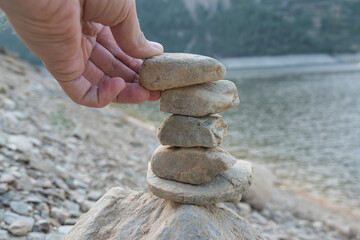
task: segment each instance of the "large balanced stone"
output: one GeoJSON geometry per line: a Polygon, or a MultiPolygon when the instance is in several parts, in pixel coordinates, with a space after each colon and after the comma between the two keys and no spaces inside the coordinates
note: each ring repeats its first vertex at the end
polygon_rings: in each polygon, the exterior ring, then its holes
{"type": "Polygon", "coordinates": [[[118,187],[112,189],[107,193],[85,214],[80,218],[78,222],[69,233],[65,236],[64,240],[79,240],[96,239],[119,240],[117,239],[166,240],[170,239],[175,240],[195,239],[202,240],[217,240],[222,239],[233,240],[256,240],[263,239],[259,233],[245,220],[227,208],[222,204],[207,206],[186,205],[173,202],[158,198],[152,194],[125,190],[118,187]]]}
{"type": "Polygon", "coordinates": [[[194,185],[163,179],[156,176],[152,171],[150,164],[149,165],[147,173],[147,182],[150,189],[153,193],[159,197],[166,199],[188,204],[207,205],[222,202],[234,202],[239,199],[240,194],[251,186],[252,177],[251,176],[252,170],[251,163],[244,161],[237,161],[233,167],[217,175],[208,183],[201,185],[194,185]]]}
{"type": "Polygon", "coordinates": [[[224,78],[226,71],[225,67],[218,61],[209,57],[191,54],[177,53],[166,53],[162,55],[155,56],[144,61],[140,69],[139,78],[141,85],[150,90],[161,90],[185,86],[201,83],[219,80],[224,78]]]}
{"type": "Polygon", "coordinates": [[[238,97],[237,88],[233,82],[226,80],[221,80],[219,81],[178,88],[166,90],[162,93],[160,104],[160,110],[164,112],[175,114],[193,116],[197,117],[209,115],[222,112],[237,106],[240,102],[238,97]]]}
{"type": "Polygon", "coordinates": [[[161,144],[165,145],[187,147],[199,146],[208,147],[212,147],[220,145],[226,133],[227,125],[223,120],[220,115],[214,115],[206,117],[202,117],[198,118],[194,117],[178,115],[171,115],[163,121],[159,129],[158,133],[158,137],[161,144]]]}
{"type": "Polygon", "coordinates": [[[152,156],[151,165],[153,173],[158,177],[185,183],[196,184],[201,184],[209,182],[213,179],[214,176],[232,167],[236,163],[236,159],[231,154],[219,147],[208,148],[200,147],[185,148],[165,146],[159,146],[152,156]]]}

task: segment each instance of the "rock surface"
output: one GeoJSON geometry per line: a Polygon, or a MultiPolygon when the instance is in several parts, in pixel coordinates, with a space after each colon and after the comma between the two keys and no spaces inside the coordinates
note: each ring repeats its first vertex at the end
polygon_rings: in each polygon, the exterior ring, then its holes
{"type": "Polygon", "coordinates": [[[159,140],[162,145],[178,146],[183,147],[195,147],[193,146],[212,147],[217,146],[221,144],[226,133],[227,128],[227,124],[225,123],[220,115],[214,115],[206,117],[202,117],[198,118],[188,116],[176,115],[171,115],[163,121],[158,131],[158,136],[159,140]]]}
{"type": "Polygon", "coordinates": [[[29,213],[28,205],[22,202],[17,202],[15,201],[10,203],[10,208],[11,208],[13,212],[23,215],[28,215],[29,213]]]}
{"type": "Polygon", "coordinates": [[[219,81],[178,88],[166,90],[163,92],[160,102],[160,110],[164,112],[175,114],[199,117],[222,112],[235,107],[240,103],[236,86],[233,82],[226,80],[221,80],[219,81]]]}
{"type": "Polygon", "coordinates": [[[201,83],[219,80],[224,78],[226,71],[225,67],[218,61],[209,57],[191,54],[177,53],[165,53],[165,54],[146,59],[143,63],[140,69],[139,77],[141,85],[150,90],[161,90],[185,86],[201,83]]]}
{"type": "Polygon", "coordinates": [[[90,211],[82,216],[79,221],[69,233],[65,236],[64,240],[105,239],[111,240],[120,239],[137,239],[148,240],[152,239],[163,240],[205,239],[210,240],[226,239],[249,240],[263,239],[259,233],[245,220],[221,204],[217,205],[206,206],[184,205],[158,198],[152,194],[125,190],[117,187],[112,189],[102,197],[90,211]]]}
{"type": "Polygon", "coordinates": [[[243,201],[248,203],[251,207],[260,211],[266,208],[272,197],[274,190],[274,185],[275,177],[270,170],[265,167],[258,164],[253,164],[253,181],[251,186],[243,195],[243,201]]]}
{"type": "Polygon", "coordinates": [[[251,176],[252,170],[251,163],[244,161],[237,161],[233,167],[217,175],[208,183],[201,185],[192,185],[159,178],[151,171],[151,162],[149,165],[147,175],[147,182],[150,189],[156,196],[166,199],[174,201],[188,204],[207,205],[222,202],[234,202],[239,199],[239,195],[247,189],[250,185],[252,180],[251,176]]]}
{"type": "Polygon", "coordinates": [[[182,148],[178,147],[163,146],[159,146],[154,153],[152,157],[151,164],[152,172],[157,176],[161,178],[192,184],[201,184],[209,182],[213,179],[214,176],[232,167],[236,163],[236,159],[229,153],[220,147],[207,148],[201,147],[182,148]]]}

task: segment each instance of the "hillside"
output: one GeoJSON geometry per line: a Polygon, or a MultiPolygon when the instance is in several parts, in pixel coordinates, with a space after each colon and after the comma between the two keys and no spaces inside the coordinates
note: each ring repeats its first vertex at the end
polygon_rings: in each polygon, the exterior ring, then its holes
{"type": "MultiPolygon", "coordinates": [[[[145,34],[148,38],[162,43],[168,52],[191,52],[220,57],[231,57],[317,53],[325,53],[329,54],[360,51],[358,40],[360,36],[360,2],[356,0],[320,0],[316,1],[306,0],[245,0],[241,1],[231,0],[177,0],[173,1],[167,0],[137,0],[137,6],[140,23],[145,34]]],[[[11,49],[20,51],[23,58],[35,60],[25,52],[21,43],[12,36],[8,28],[0,33],[0,45],[11,49]]]]}
{"type": "Polygon", "coordinates": [[[140,22],[146,35],[166,46],[167,51],[185,51],[223,57],[265,55],[301,54],[306,53],[326,53],[355,52],[360,51],[360,46],[357,40],[360,35],[360,2],[352,0],[321,0],[317,1],[303,0],[248,0],[238,1],[234,0],[220,1],[214,0],[210,1],[198,0],[193,1],[185,0],[179,1],[157,0],[151,1],[137,0],[140,22]],[[148,9],[152,9],[151,13],[148,9]]]}

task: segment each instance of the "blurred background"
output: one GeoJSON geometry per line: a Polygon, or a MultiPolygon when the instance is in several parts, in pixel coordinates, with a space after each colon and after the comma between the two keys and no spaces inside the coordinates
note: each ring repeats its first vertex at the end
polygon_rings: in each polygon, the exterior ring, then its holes
{"type": "MultiPolygon", "coordinates": [[[[229,126],[224,146],[237,157],[265,164],[270,168],[282,183],[307,193],[316,198],[325,199],[360,216],[360,67],[360,1],[355,0],[176,0],[137,0],[137,7],[141,27],[148,39],[159,42],[164,45],[166,52],[187,52],[212,56],[222,61],[228,68],[227,78],[235,82],[239,91],[241,102],[240,106],[223,114],[229,126]]],[[[22,58],[35,64],[41,64],[39,60],[29,52],[3,18],[0,27],[0,46],[17,53],[22,58]]],[[[158,126],[167,114],[158,112],[158,103],[145,103],[138,105],[119,105],[127,113],[158,126]]]]}

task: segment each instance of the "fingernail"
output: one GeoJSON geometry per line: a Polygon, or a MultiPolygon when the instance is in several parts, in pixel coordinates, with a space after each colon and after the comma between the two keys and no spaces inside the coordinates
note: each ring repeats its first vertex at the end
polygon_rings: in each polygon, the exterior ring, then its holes
{"type": "Polygon", "coordinates": [[[156,42],[154,42],[150,41],[150,43],[154,49],[155,48],[157,50],[161,50],[159,51],[163,52],[163,48],[164,49],[162,45],[156,42]]]}

